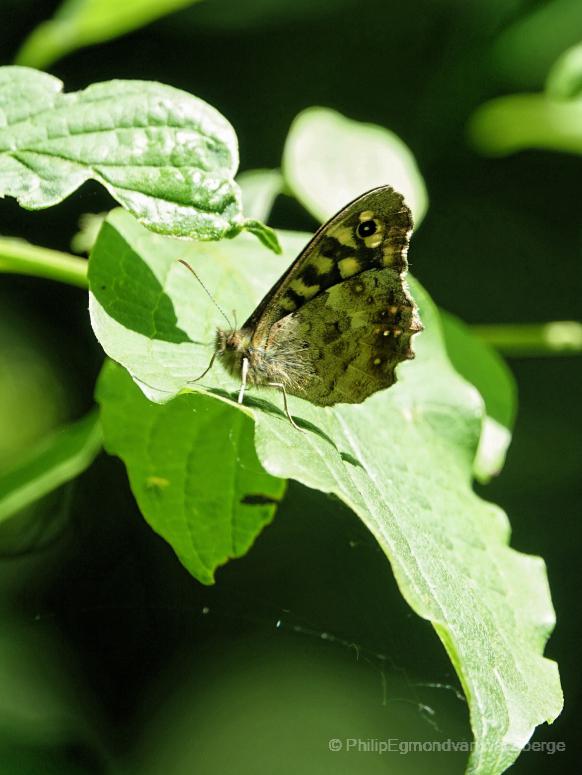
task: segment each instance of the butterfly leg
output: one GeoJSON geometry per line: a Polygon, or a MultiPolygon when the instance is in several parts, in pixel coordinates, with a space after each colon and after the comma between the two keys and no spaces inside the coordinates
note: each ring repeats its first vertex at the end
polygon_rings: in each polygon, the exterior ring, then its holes
{"type": "Polygon", "coordinates": [[[249,368],[249,362],[248,358],[244,357],[242,361],[242,381],[239,393],[238,399],[238,403],[241,404],[243,403],[244,393],[246,388],[248,372],[249,368]]]}
{"type": "Polygon", "coordinates": [[[287,417],[294,428],[300,432],[304,432],[294,421],[290,413],[288,406],[287,392],[283,383],[269,382],[268,385],[272,387],[276,387],[280,389],[282,393],[285,412],[287,417]]]}

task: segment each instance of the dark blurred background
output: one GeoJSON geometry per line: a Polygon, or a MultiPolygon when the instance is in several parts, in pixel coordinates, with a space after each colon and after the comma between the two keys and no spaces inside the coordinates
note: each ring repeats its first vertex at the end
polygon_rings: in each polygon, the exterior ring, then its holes
{"type": "MultiPolygon", "coordinates": [[[[458,696],[459,684],[431,627],[411,614],[399,595],[383,555],[358,521],[337,502],[292,484],[279,514],[248,556],[220,570],[215,588],[203,588],[182,569],[169,547],[149,531],[136,509],[120,462],[102,456],[86,474],[44,504],[43,530],[38,533],[24,515],[16,527],[0,530],[0,605],[5,623],[0,629],[0,700],[2,773],[135,771],[149,775],[219,771],[296,773],[463,772],[463,755],[329,754],[329,737],[428,739],[470,738],[466,704],[458,696]]],[[[50,68],[70,92],[111,77],[158,80],[190,91],[218,108],[233,123],[240,141],[241,169],[278,166],[290,121],[306,106],[323,105],[394,130],[412,149],[429,190],[429,209],[410,250],[412,270],[439,304],[470,324],[542,322],[582,317],[582,158],[532,150],[499,160],[480,157],[466,141],[466,122],[475,108],[491,97],[523,90],[541,90],[547,69],[564,49],[582,39],[582,8],[578,1],[456,0],[208,0],[117,40],[73,53],[50,68]]],[[[565,754],[524,753],[514,772],[539,773],[579,771],[579,644],[582,637],[580,606],[582,358],[573,356],[510,360],[519,390],[519,412],[505,470],[479,493],[507,509],[513,528],[513,547],[545,557],[558,623],[545,654],[559,661],[567,706],[553,726],[538,728],[535,740],[566,740],[565,754]]],[[[85,293],[47,281],[3,275],[0,286],[0,465],[59,422],[81,415],[89,406],[102,355],[90,330],[85,293]]],[[[80,213],[105,211],[114,204],[96,184],[87,184],[64,204],[43,212],[27,213],[9,199],[0,204],[0,233],[68,251],[80,213]]],[[[0,0],[2,64],[9,64],[24,37],[58,7],[50,0],[0,0]]],[[[280,196],[271,220],[273,226],[309,230],[317,225],[293,200],[280,196]]]]}

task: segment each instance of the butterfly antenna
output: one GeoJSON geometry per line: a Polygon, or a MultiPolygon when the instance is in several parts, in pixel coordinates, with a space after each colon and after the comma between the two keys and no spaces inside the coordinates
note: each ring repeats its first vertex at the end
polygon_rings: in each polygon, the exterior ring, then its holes
{"type": "Polygon", "coordinates": [[[225,319],[230,329],[236,328],[236,326],[233,327],[231,322],[223,310],[218,304],[210,292],[201,279],[192,267],[186,260],[182,259],[178,259],[178,262],[185,266],[193,275],[199,283],[214,305],[225,319]]]}
{"type": "Polygon", "coordinates": [[[132,374],[132,378],[148,388],[155,390],[159,392],[169,394],[173,393],[178,394],[173,391],[167,390],[150,384],[138,377],[134,377],[132,374]]]}

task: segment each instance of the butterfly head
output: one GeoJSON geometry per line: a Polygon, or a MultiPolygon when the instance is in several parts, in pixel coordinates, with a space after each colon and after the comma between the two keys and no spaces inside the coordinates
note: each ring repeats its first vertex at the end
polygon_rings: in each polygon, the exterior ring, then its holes
{"type": "Polygon", "coordinates": [[[247,352],[250,345],[251,336],[249,332],[243,329],[236,330],[234,329],[226,330],[218,328],[215,340],[215,350],[219,355],[223,355],[229,352],[243,354],[247,352]]]}
{"type": "Polygon", "coordinates": [[[232,374],[238,376],[241,370],[243,358],[248,358],[250,354],[251,344],[251,332],[246,329],[230,329],[226,330],[218,328],[215,340],[215,353],[221,360],[225,368],[232,374]]]}

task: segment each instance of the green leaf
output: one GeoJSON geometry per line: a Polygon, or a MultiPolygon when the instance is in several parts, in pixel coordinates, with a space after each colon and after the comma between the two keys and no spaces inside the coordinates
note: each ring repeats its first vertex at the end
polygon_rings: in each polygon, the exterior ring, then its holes
{"type": "Polygon", "coordinates": [[[57,60],[80,48],[109,40],[146,25],[165,15],[193,4],[196,0],[125,0],[121,3],[116,0],[64,0],[52,19],[39,25],[23,43],[15,58],[15,64],[46,69],[57,60]]]}
{"type": "Polygon", "coordinates": [[[573,99],[582,96],[582,43],[569,49],[561,55],[553,66],[548,75],[546,83],[546,93],[551,97],[555,99],[573,99]]]}
{"type": "Polygon", "coordinates": [[[427,209],[427,195],[424,183],[411,151],[396,134],[380,126],[353,121],[330,109],[314,107],[301,112],[293,122],[286,141],[283,158],[283,171],[286,182],[293,193],[312,215],[321,222],[327,220],[348,202],[373,187],[389,184],[403,195],[413,214],[415,226],[419,225],[427,209]]]}
{"type": "Polygon", "coordinates": [[[486,482],[501,471],[510,441],[517,408],[517,388],[513,377],[509,369],[497,352],[472,333],[470,329],[456,317],[441,310],[441,318],[446,349],[452,364],[460,374],[478,389],[485,403],[486,412],[474,466],[475,475],[482,482],[486,482]]]}
{"type": "Polygon", "coordinates": [[[489,101],[480,106],[471,117],[468,125],[469,139],[481,153],[494,156],[511,154],[521,150],[530,148],[562,151],[578,154],[582,154],[582,100],[562,100],[552,99],[543,94],[518,94],[489,101]]]}
{"type": "MultiPolygon", "coordinates": [[[[237,426],[239,411],[254,416],[258,459],[271,476],[293,478],[309,487],[337,495],[364,521],[386,554],[402,594],[419,616],[432,622],[460,678],[468,700],[476,746],[471,758],[471,773],[497,774],[511,765],[539,722],[555,719],[563,703],[556,664],[540,656],[555,622],[543,561],[508,548],[509,523],[504,511],[478,498],[472,488],[472,468],[485,410],[477,391],[457,374],[446,355],[437,312],[426,294],[417,283],[411,284],[426,330],[414,340],[418,358],[399,367],[399,383],[360,404],[321,408],[291,396],[289,409],[304,433],[295,430],[284,415],[280,396],[274,391],[249,391],[242,408],[235,403],[238,385],[217,364],[180,399],[195,408],[202,392],[225,408],[222,434],[237,426]]],[[[91,317],[95,332],[107,354],[124,365],[149,395],[165,401],[206,369],[211,354],[214,323],[222,324],[220,314],[176,259],[184,256],[174,241],[149,234],[123,212],[115,211],[101,231],[90,261],[91,317]]],[[[257,248],[244,234],[229,242],[193,245],[186,256],[225,310],[236,309],[241,321],[308,239],[307,234],[281,234],[285,261],[257,248]]]]}
{"type": "Polygon", "coordinates": [[[263,221],[267,221],[270,215],[276,197],[282,192],[284,185],[284,180],[279,170],[258,169],[242,172],[236,179],[241,188],[244,210],[248,217],[263,221]]]}
{"type": "Polygon", "coordinates": [[[504,155],[528,148],[545,149],[582,154],[582,44],[567,50],[555,63],[548,74],[545,93],[512,95],[491,100],[479,107],[472,116],[468,125],[469,136],[474,144],[482,153],[492,155],[504,155]]]}
{"type": "Polygon", "coordinates": [[[0,67],[0,196],[14,196],[21,206],[30,209],[42,209],[59,203],[90,178],[100,182],[115,199],[153,231],[208,241],[231,237],[247,227],[264,238],[266,228],[243,220],[240,191],[233,178],[238,165],[238,149],[236,135],[227,120],[211,106],[187,93],[159,83],[139,81],[112,81],[94,84],[76,93],[62,94],[62,84],[57,78],[26,68],[0,67]]]}
{"type": "Polygon", "coordinates": [[[103,222],[107,216],[107,212],[95,213],[84,213],[80,216],[78,224],[78,230],[71,239],[70,247],[73,253],[82,254],[89,254],[97,238],[97,236],[103,222]]]}
{"type": "Polygon", "coordinates": [[[120,457],[126,465],[132,490],[144,516],[153,529],[168,541],[186,568],[202,583],[213,584],[215,569],[232,558],[245,555],[262,528],[272,520],[278,502],[284,493],[285,482],[266,473],[259,463],[254,446],[253,422],[249,414],[238,412],[234,415],[228,405],[203,394],[179,396],[164,405],[154,404],[147,399],[125,371],[109,361],[98,382],[97,397],[102,409],[102,421],[107,451],[120,457]]]}
{"type": "Polygon", "coordinates": [[[0,476],[0,523],[32,503],[80,474],[87,469],[101,448],[101,430],[97,413],[93,411],[82,419],[62,428],[36,446],[23,461],[0,476]]]}
{"type": "Polygon", "coordinates": [[[282,249],[275,231],[259,221],[254,219],[246,219],[243,224],[243,228],[250,233],[255,235],[260,241],[264,245],[270,250],[278,254],[282,254],[282,249]]]}

